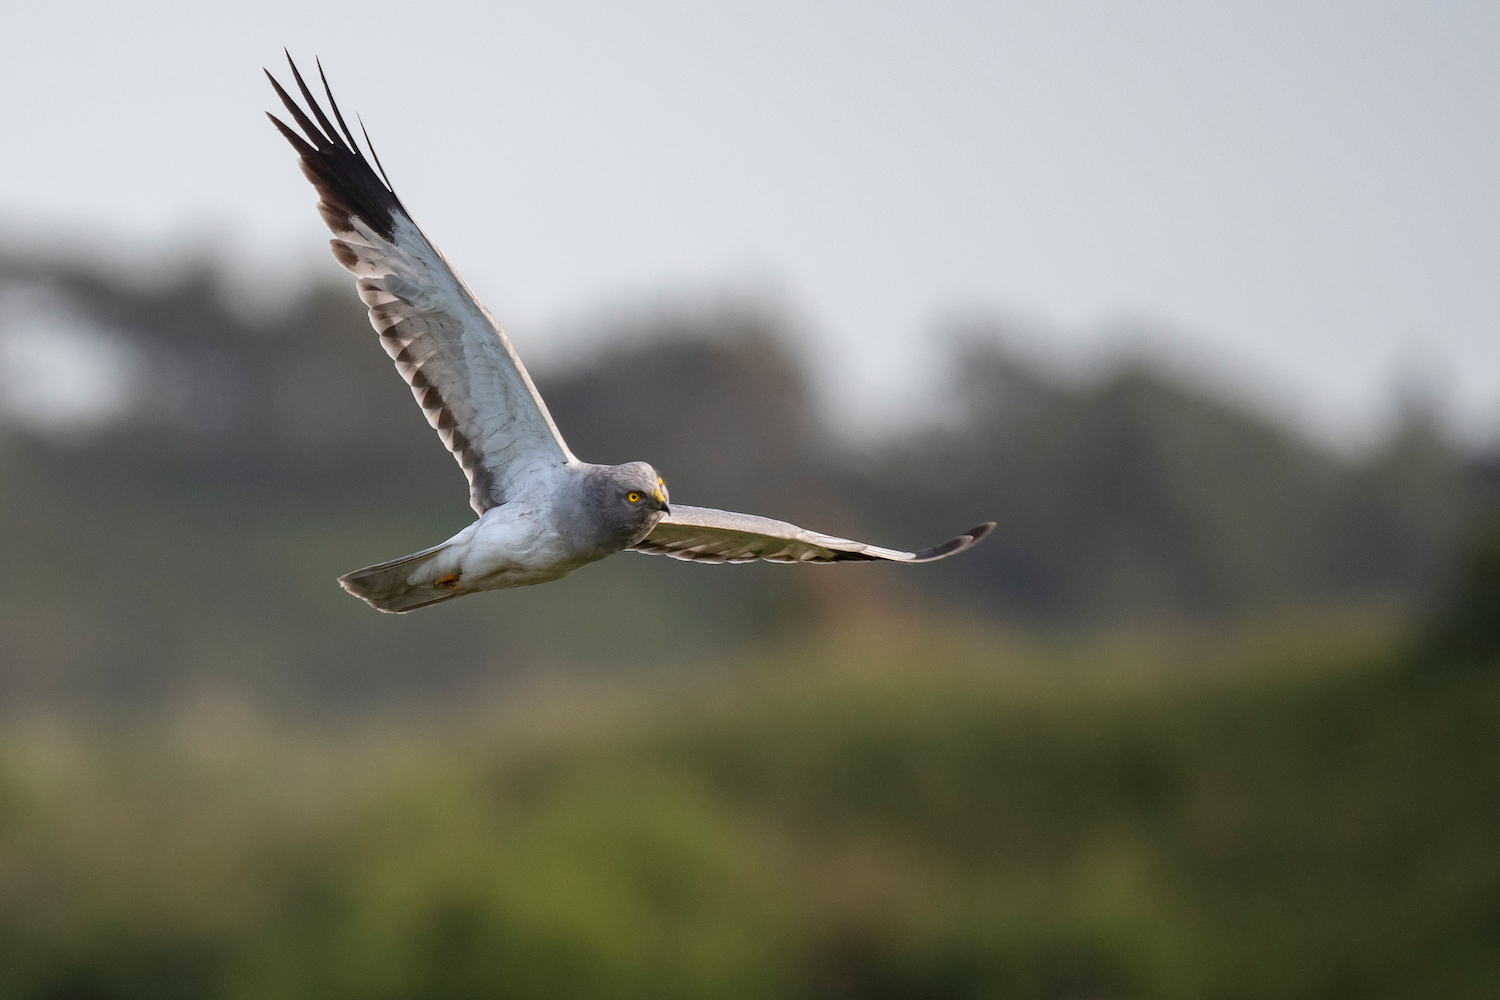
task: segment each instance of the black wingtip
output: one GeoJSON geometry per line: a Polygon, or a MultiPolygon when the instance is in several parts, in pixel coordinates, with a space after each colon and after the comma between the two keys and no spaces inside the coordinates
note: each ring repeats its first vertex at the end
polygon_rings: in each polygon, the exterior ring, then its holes
{"type": "Polygon", "coordinates": [[[969,549],[980,542],[996,528],[996,522],[985,522],[942,544],[914,553],[911,562],[927,562],[939,560],[969,549]]]}
{"type": "MultiPolygon", "coordinates": [[[[333,114],[351,148],[358,150],[358,145],[343,118],[332,92],[325,73],[322,67],[320,58],[315,57],[315,63],[333,114]]],[[[387,187],[391,186],[387,178],[386,180],[387,187]]],[[[383,167],[381,173],[384,178],[383,167]]],[[[368,134],[366,140],[368,144],[368,134]]],[[[371,151],[373,155],[373,145],[371,151]]]]}
{"type": "Polygon", "coordinates": [[[363,123],[361,118],[357,115],[358,120],[367,146],[385,184],[394,194],[394,190],[379,158],[378,152],[375,148],[366,128],[363,123]]]}
{"type": "Polygon", "coordinates": [[[297,88],[316,121],[309,117],[267,69],[266,76],[297,126],[305,135],[305,140],[272,114],[271,120],[297,151],[319,194],[324,217],[336,231],[349,220],[358,219],[385,239],[393,239],[395,214],[407,214],[381,167],[378,175],[360,150],[337,107],[320,64],[319,74],[339,128],[335,128],[310,90],[288,51],[284,49],[297,88]]]}

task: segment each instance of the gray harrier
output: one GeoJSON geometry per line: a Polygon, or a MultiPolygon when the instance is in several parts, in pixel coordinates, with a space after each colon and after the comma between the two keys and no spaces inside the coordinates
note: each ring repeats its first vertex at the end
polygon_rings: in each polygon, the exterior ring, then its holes
{"type": "Polygon", "coordinates": [[[581,462],[569,451],[506,334],[405,211],[375,156],[378,175],[361,152],[323,80],[336,130],[293,65],[292,74],[316,125],[271,76],[270,81],[305,138],[271,115],[271,120],[300,155],[301,169],[317,190],[319,211],[336,238],[330,242],[337,261],[354,274],[375,331],[425,414],[468,478],[477,520],[441,545],[347,574],[338,580],[345,589],[383,612],[404,613],[469,593],[548,582],[624,549],[707,563],[769,561],[801,564],[878,559],[910,563],[935,561],[969,548],[993,530],[990,522],[935,547],[916,552],[898,551],[822,534],[764,517],[682,505],[670,506],[666,484],[652,467],[643,461],[608,467],[581,462]]]}

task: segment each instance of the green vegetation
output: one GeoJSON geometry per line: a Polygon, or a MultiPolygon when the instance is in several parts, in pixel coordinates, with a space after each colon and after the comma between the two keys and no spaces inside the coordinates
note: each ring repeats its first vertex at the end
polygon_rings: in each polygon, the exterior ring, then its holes
{"type": "Polygon", "coordinates": [[[1450,669],[1486,668],[1500,658],[1500,510],[1477,519],[1460,551],[1457,569],[1448,594],[1427,630],[1419,652],[1420,665],[1439,672],[1450,669]]]}
{"type": "Polygon", "coordinates": [[[316,735],[267,721],[227,696],[102,732],[34,720],[9,731],[0,803],[0,996],[24,998],[890,997],[1485,997],[1500,983],[1500,670],[1416,676],[1391,654],[1390,630],[1351,616],[1342,627],[1275,624],[1233,640],[1160,634],[1067,650],[932,624],[853,629],[762,654],[725,679],[648,694],[639,685],[539,691],[439,713],[393,712],[316,735]]]}

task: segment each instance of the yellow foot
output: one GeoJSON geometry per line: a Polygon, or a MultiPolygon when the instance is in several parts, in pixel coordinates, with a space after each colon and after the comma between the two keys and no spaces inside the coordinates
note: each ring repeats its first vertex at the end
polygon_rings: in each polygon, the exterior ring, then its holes
{"type": "Polygon", "coordinates": [[[460,578],[459,574],[455,573],[451,573],[437,579],[433,583],[434,586],[446,589],[453,590],[457,588],[460,578]]]}

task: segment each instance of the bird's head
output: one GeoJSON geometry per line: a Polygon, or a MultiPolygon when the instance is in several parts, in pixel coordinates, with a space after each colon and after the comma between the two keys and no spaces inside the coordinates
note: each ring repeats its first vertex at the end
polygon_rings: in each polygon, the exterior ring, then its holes
{"type": "Polygon", "coordinates": [[[652,466],[642,461],[603,468],[596,482],[596,500],[606,521],[613,530],[630,537],[632,544],[645,536],[665,514],[670,514],[668,490],[663,480],[652,466]]]}

